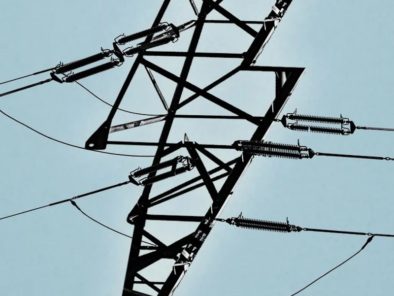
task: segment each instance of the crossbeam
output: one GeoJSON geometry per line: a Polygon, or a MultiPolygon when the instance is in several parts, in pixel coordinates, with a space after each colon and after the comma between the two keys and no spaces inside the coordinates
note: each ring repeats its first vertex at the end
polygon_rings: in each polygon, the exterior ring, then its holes
{"type": "MultiPolygon", "coordinates": [[[[199,143],[186,138],[176,143],[168,140],[175,121],[180,120],[193,120],[224,119],[237,123],[248,122],[249,141],[262,141],[273,122],[278,121],[279,114],[289,98],[304,69],[291,67],[266,67],[253,65],[286,12],[292,0],[276,0],[272,9],[264,19],[256,21],[243,20],[227,9],[224,1],[203,0],[200,8],[192,6],[197,15],[187,51],[178,51],[146,50],[139,53],[119,93],[107,118],[85,144],[88,149],[104,149],[109,145],[156,147],[156,152],[150,168],[144,169],[147,174],[141,195],[129,214],[127,220],[134,228],[122,296],[141,295],[156,295],[163,296],[172,295],[210,233],[219,214],[231,195],[234,187],[250,162],[253,156],[235,151],[231,143],[199,143]],[[109,139],[112,121],[137,70],[141,65],[147,69],[150,81],[153,85],[166,112],[158,121],[164,122],[158,141],[116,141],[109,139]],[[275,98],[261,98],[262,102],[269,100],[270,103],[264,114],[253,115],[241,108],[236,107],[225,98],[212,94],[213,89],[229,79],[235,79],[240,72],[247,73],[272,73],[275,78],[275,98]],[[232,25],[241,29],[241,33],[254,38],[243,53],[197,51],[199,41],[207,24],[211,27],[215,25],[232,25]],[[239,65],[202,88],[190,79],[189,74],[194,61],[203,58],[227,60],[239,60],[239,65]],[[176,203],[190,196],[198,196],[205,209],[196,214],[183,213],[180,207],[176,213],[159,212],[160,206],[168,202],[176,203]],[[183,170],[182,176],[178,176],[175,169],[168,171],[163,179],[156,176],[156,169],[167,163],[177,155],[183,155],[189,159],[195,170],[189,171],[183,170]],[[212,102],[227,115],[185,114],[176,114],[179,110],[198,100],[212,102]],[[155,223],[160,223],[161,227],[169,227],[175,223],[188,225],[191,229],[188,234],[174,233],[177,238],[170,241],[154,227],[155,223]],[[179,75],[169,71],[157,61],[152,62],[149,57],[169,57],[182,59],[183,65],[179,75]],[[176,84],[175,89],[170,100],[166,100],[156,82],[153,72],[176,84]],[[162,261],[171,262],[172,268],[163,273],[163,278],[154,278],[144,271],[162,261]],[[216,20],[207,18],[213,12],[221,14],[226,20],[216,20]],[[155,244],[155,248],[145,249],[142,244],[142,240],[148,240],[155,244]],[[188,98],[181,99],[185,89],[193,92],[188,98]],[[231,158],[227,159],[218,153],[224,149],[231,158]],[[168,184],[170,178],[171,186],[162,188],[161,184],[168,184]],[[256,25],[261,27],[256,31],[256,25]],[[154,195],[152,190],[155,185],[154,195]]],[[[172,0],[164,0],[152,27],[158,26],[172,0]]]]}

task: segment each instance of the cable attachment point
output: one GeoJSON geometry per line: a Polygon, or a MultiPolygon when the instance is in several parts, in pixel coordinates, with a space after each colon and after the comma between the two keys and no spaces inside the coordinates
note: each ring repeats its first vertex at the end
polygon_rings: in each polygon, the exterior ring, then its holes
{"type": "Polygon", "coordinates": [[[115,43],[117,42],[113,42],[113,53],[118,59],[120,63],[120,66],[124,61],[124,56],[121,50],[117,44],[115,43]]]}
{"type": "Polygon", "coordinates": [[[283,126],[287,128],[292,130],[309,132],[326,133],[340,135],[348,135],[353,134],[356,129],[354,122],[341,116],[339,117],[326,117],[309,115],[305,115],[297,114],[295,110],[294,113],[289,113],[283,116],[281,120],[283,126]],[[316,126],[309,123],[319,123],[326,124],[331,126],[316,126]],[[299,124],[299,122],[306,122],[306,124],[299,124]],[[333,125],[339,125],[339,127],[331,127],[333,125]]]}
{"type": "Polygon", "coordinates": [[[165,27],[165,32],[162,34],[158,36],[153,38],[152,41],[158,40],[162,38],[168,37],[172,42],[176,42],[178,39],[180,35],[180,28],[185,25],[182,25],[178,27],[170,23],[166,29],[165,27]]]}
{"type": "Polygon", "coordinates": [[[79,208],[76,202],[72,199],[70,199],[70,203],[75,207],[79,209],[79,208]]]}
{"type": "Polygon", "coordinates": [[[157,165],[141,169],[140,168],[135,170],[130,173],[129,178],[130,182],[136,185],[146,185],[154,183],[185,172],[192,170],[194,166],[190,157],[178,156],[170,160],[165,161],[157,165]],[[158,171],[166,168],[170,168],[170,170],[164,173],[157,175],[156,174],[158,171]]]}
{"type": "Polygon", "coordinates": [[[288,6],[291,1],[287,0],[277,0],[275,5],[272,8],[272,12],[281,17],[283,17],[284,14],[288,6]]]}
{"type": "Polygon", "coordinates": [[[233,147],[237,150],[250,154],[255,155],[269,157],[274,157],[296,159],[302,159],[306,158],[310,159],[314,157],[315,153],[313,150],[305,146],[301,146],[299,143],[296,145],[292,145],[275,143],[263,141],[246,141],[241,140],[233,142],[233,147]]]}

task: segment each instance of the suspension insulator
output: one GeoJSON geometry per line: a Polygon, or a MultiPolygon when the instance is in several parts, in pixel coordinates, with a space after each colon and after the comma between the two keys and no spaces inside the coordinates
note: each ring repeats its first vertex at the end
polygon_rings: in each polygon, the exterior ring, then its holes
{"type": "Polygon", "coordinates": [[[319,126],[313,126],[294,124],[288,124],[286,127],[292,130],[299,131],[311,132],[322,133],[332,134],[341,135],[347,135],[352,133],[350,129],[346,128],[335,128],[319,126]]]}
{"type": "Polygon", "coordinates": [[[138,44],[136,47],[132,47],[126,48],[123,52],[124,55],[129,57],[144,50],[162,45],[163,45],[175,40],[176,38],[172,35],[166,35],[162,37],[162,38],[154,40],[154,41],[143,43],[138,44]]]}
{"type": "Polygon", "coordinates": [[[315,154],[313,150],[305,146],[297,145],[280,144],[278,143],[266,142],[236,141],[232,146],[237,150],[242,151],[249,154],[270,157],[288,158],[295,159],[313,158],[315,154]]]}
{"type": "Polygon", "coordinates": [[[120,45],[122,45],[131,41],[147,36],[149,36],[164,30],[164,29],[168,27],[168,24],[164,23],[163,24],[159,24],[159,25],[150,29],[145,30],[129,35],[126,36],[122,35],[115,39],[115,42],[120,45]]]}
{"type": "Polygon", "coordinates": [[[351,121],[347,118],[339,117],[340,118],[332,117],[315,116],[311,115],[304,115],[293,113],[289,113],[283,116],[286,118],[292,120],[300,121],[315,122],[319,122],[333,124],[345,124],[351,121]]]}
{"type": "Polygon", "coordinates": [[[294,113],[288,113],[282,117],[281,121],[284,127],[288,128],[292,130],[309,132],[326,133],[340,135],[348,135],[353,134],[356,129],[355,123],[347,118],[341,117],[337,118],[331,117],[326,117],[306,115],[301,115],[294,113]],[[329,126],[328,127],[322,126],[307,125],[305,124],[301,125],[297,122],[314,122],[323,123],[331,125],[334,124],[340,125],[340,127],[336,128],[329,126]]]}
{"type": "Polygon", "coordinates": [[[107,50],[103,50],[103,51],[94,55],[92,55],[88,57],[62,65],[62,64],[53,71],[57,74],[60,74],[68,72],[77,68],[79,68],[87,65],[101,60],[111,55],[111,51],[107,50]]]}
{"type": "Polygon", "coordinates": [[[294,232],[294,231],[298,232],[302,230],[302,228],[298,226],[292,225],[287,222],[287,223],[271,221],[262,220],[254,219],[250,219],[239,216],[240,217],[231,218],[224,220],[229,224],[234,225],[238,227],[252,229],[269,231],[278,232],[294,232]]]}
{"type": "Polygon", "coordinates": [[[182,173],[192,170],[194,166],[190,157],[178,156],[170,160],[165,161],[157,165],[141,169],[138,169],[130,173],[129,179],[133,184],[138,185],[144,185],[151,184],[182,173]],[[145,175],[152,173],[156,173],[160,170],[166,168],[170,168],[170,171],[151,177],[143,177],[145,175]],[[135,179],[142,177],[144,178],[139,180],[135,179]],[[180,164],[181,167],[176,167],[180,164]]]}
{"type": "Polygon", "coordinates": [[[159,115],[161,116],[157,116],[145,119],[135,121],[122,124],[114,126],[111,127],[109,132],[112,133],[129,129],[146,125],[158,122],[165,120],[166,116],[164,115],[159,115]]]}
{"type": "Polygon", "coordinates": [[[141,179],[139,183],[144,186],[147,185],[152,184],[159,181],[184,173],[191,170],[194,167],[190,166],[184,166],[186,167],[181,167],[174,169],[170,171],[153,177],[141,179]]]}
{"type": "Polygon", "coordinates": [[[153,166],[141,169],[139,169],[132,173],[133,176],[136,177],[140,177],[144,175],[152,172],[156,172],[161,169],[168,167],[173,167],[183,160],[183,156],[178,156],[170,160],[165,161],[153,166]]]}
{"type": "Polygon", "coordinates": [[[66,82],[73,82],[93,75],[110,69],[115,67],[115,66],[119,65],[119,61],[115,60],[112,61],[83,71],[68,76],[63,80],[66,82]]]}

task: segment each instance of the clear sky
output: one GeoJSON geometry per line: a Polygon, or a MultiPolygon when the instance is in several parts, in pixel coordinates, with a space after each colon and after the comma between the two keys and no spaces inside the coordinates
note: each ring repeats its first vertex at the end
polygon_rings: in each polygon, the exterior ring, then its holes
{"type": "MultiPolygon", "coordinates": [[[[258,61],[257,65],[306,67],[305,71],[283,112],[293,112],[296,107],[299,113],[348,117],[360,125],[394,127],[392,95],[394,91],[392,72],[394,45],[393,1],[346,0],[342,1],[300,0],[293,3],[258,61]]],[[[385,161],[319,158],[308,160],[265,159],[256,157],[238,184],[223,213],[223,217],[236,216],[242,211],[245,217],[282,221],[288,217],[291,223],[307,227],[394,233],[393,173],[393,163],[385,161]]],[[[67,204],[0,222],[0,294],[10,296],[89,295],[104,296],[121,295],[130,244],[130,240],[96,226],[67,204]]],[[[289,295],[358,250],[367,238],[309,233],[280,234],[239,229],[217,224],[174,295],[289,295]]],[[[5,80],[94,54],[102,47],[109,49],[115,36],[149,28],[162,1],[93,1],[3,0],[0,16],[1,47],[0,82],[5,80]]],[[[123,158],[74,149],[46,140],[0,115],[1,146],[0,216],[45,204],[125,180],[132,169],[149,165],[150,158],[123,158]]],[[[52,136],[81,146],[107,116],[110,109],[74,84],[53,83],[1,98],[0,109],[52,136]]],[[[390,295],[394,287],[394,240],[376,238],[358,257],[300,295],[390,295]]],[[[358,131],[349,137],[291,132],[277,125],[267,135],[266,140],[294,144],[298,141],[316,151],[387,156],[394,157],[393,133],[358,131]]],[[[127,215],[141,193],[141,188],[128,186],[79,201],[79,205],[95,218],[131,235],[133,227],[125,222],[127,215]]],[[[274,91],[273,76],[240,76],[212,92],[250,110],[255,115],[262,115],[272,99],[274,91]]],[[[170,139],[180,141],[185,131],[195,141],[229,144],[242,138],[245,129],[239,126],[195,122],[177,125],[170,139]]],[[[244,52],[250,41],[240,30],[221,25],[205,32],[198,50],[244,52]]],[[[144,113],[162,113],[163,109],[146,82],[146,74],[141,68],[121,107],[144,113]]],[[[129,59],[121,68],[80,81],[112,103],[134,59],[129,59]]],[[[274,0],[225,0],[222,5],[244,19],[262,20],[269,12],[274,0]]],[[[192,70],[190,80],[201,87],[239,62],[199,61],[192,70]]],[[[188,0],[175,0],[163,20],[179,24],[194,18],[188,0]]],[[[156,125],[120,134],[115,138],[125,140],[156,140],[162,125],[156,125]]],[[[137,154],[152,154],[155,150],[124,147],[108,147],[109,151],[137,154]]],[[[164,49],[184,50],[191,35],[187,31],[175,44],[165,45],[164,49]]],[[[0,92],[48,77],[44,75],[0,87],[0,92]]],[[[216,113],[211,105],[196,104],[186,111],[216,113]]],[[[199,205],[194,200],[174,210],[181,214],[199,205]]],[[[173,85],[158,79],[169,101],[173,85]]],[[[144,117],[121,115],[114,119],[117,123],[144,117]]],[[[167,60],[167,69],[176,72],[180,68],[176,61],[167,60]]]]}

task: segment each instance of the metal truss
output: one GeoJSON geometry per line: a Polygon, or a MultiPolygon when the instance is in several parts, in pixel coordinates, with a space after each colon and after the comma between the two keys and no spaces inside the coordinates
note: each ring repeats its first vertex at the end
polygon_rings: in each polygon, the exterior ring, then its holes
{"type": "MultiPolygon", "coordinates": [[[[171,51],[146,50],[139,53],[126,79],[106,120],[86,142],[86,147],[90,149],[104,149],[109,145],[127,145],[158,146],[151,167],[133,172],[130,176],[134,184],[143,186],[143,191],[137,203],[128,215],[128,222],[135,225],[124,284],[123,296],[138,295],[171,295],[191,264],[210,233],[217,217],[231,194],[235,185],[254,156],[233,150],[235,157],[227,161],[215,153],[220,149],[229,149],[232,143],[214,144],[204,144],[191,141],[186,137],[175,144],[168,141],[171,129],[175,120],[196,119],[223,119],[249,122],[251,129],[247,135],[253,135],[247,140],[254,141],[262,141],[272,123],[276,120],[303,72],[304,68],[255,66],[255,62],[293,0],[276,0],[272,10],[263,21],[243,21],[224,8],[221,0],[203,0],[200,8],[190,1],[197,16],[189,47],[186,52],[171,51]],[[158,142],[112,141],[108,139],[113,119],[139,66],[145,66],[163,104],[169,112],[161,118],[151,119],[165,121],[158,142]],[[255,116],[231,104],[227,100],[210,93],[212,89],[240,72],[274,73],[276,80],[276,91],[275,96],[264,116],[255,116]],[[197,52],[197,47],[204,25],[210,23],[228,23],[239,27],[254,39],[244,53],[214,52],[197,52]],[[239,65],[208,85],[202,88],[187,79],[195,58],[215,58],[240,59],[239,65]],[[185,215],[180,208],[178,214],[152,214],[152,210],[166,202],[175,202],[190,193],[205,188],[210,198],[200,200],[207,208],[198,215],[185,215]],[[163,243],[162,233],[155,233],[148,228],[151,221],[159,221],[164,228],[167,223],[195,223],[195,229],[186,235],[182,234],[170,243],[163,243]],[[181,115],[177,111],[196,100],[207,100],[224,110],[232,116],[195,114],[181,115]],[[160,65],[149,60],[150,56],[161,57],[169,56],[182,58],[184,62],[180,75],[173,74],[160,65]],[[153,77],[153,73],[158,74],[177,84],[168,107],[153,77]],[[162,278],[153,278],[148,269],[162,260],[169,260],[172,266],[162,278]],[[221,14],[226,20],[216,20],[207,18],[212,11],[221,14]],[[158,181],[171,181],[171,188],[160,189],[158,181]],[[194,94],[181,101],[183,90],[189,90],[194,94]],[[185,181],[185,177],[192,168],[196,176],[185,181]],[[180,168],[178,163],[186,159],[189,163],[180,168]],[[253,29],[252,25],[259,25],[259,30],[253,29]],[[144,244],[148,239],[153,245],[144,244]],[[157,173],[168,168],[166,173],[157,173]],[[155,195],[151,192],[155,185],[155,195]]],[[[164,0],[159,12],[152,26],[153,29],[159,25],[171,0],[164,0]]],[[[144,42],[149,42],[149,35],[144,42]]]]}

